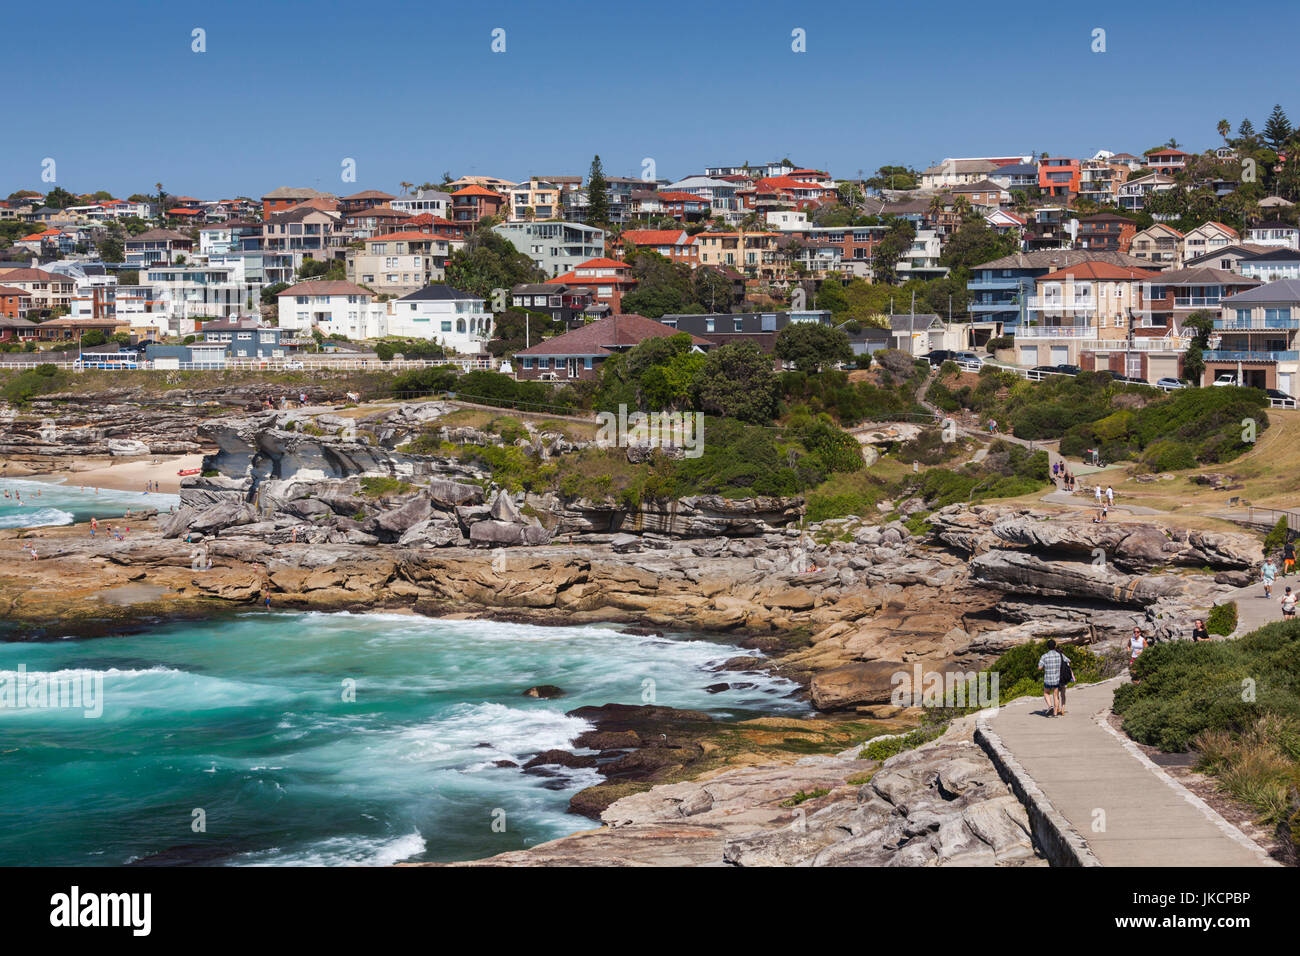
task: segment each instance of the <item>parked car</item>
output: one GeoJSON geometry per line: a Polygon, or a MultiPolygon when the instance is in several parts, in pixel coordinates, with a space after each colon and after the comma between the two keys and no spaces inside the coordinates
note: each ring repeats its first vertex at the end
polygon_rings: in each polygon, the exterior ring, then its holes
{"type": "Polygon", "coordinates": [[[1055,367],[1055,371],[1063,374],[1072,375],[1078,375],[1081,371],[1079,366],[1067,364],[1060,364],[1055,367]]]}
{"type": "Polygon", "coordinates": [[[955,360],[957,353],[950,350],[933,350],[926,354],[925,358],[933,369],[942,365],[944,361],[955,360]]]}
{"type": "Polygon", "coordinates": [[[1156,386],[1165,389],[1179,389],[1188,387],[1188,383],[1176,378],[1168,377],[1162,377],[1157,380],[1156,386]]]}
{"type": "Polygon", "coordinates": [[[1215,380],[1212,384],[1217,387],[1222,386],[1237,386],[1238,382],[1235,373],[1227,372],[1222,372],[1217,375],[1215,380]]]}
{"type": "Polygon", "coordinates": [[[303,370],[305,367],[302,361],[293,360],[285,362],[284,367],[287,370],[303,370]]]}
{"type": "Polygon", "coordinates": [[[1028,370],[1027,374],[1027,378],[1034,381],[1041,381],[1045,379],[1050,375],[1054,375],[1059,374],[1057,367],[1052,365],[1038,365],[1028,370]]]}

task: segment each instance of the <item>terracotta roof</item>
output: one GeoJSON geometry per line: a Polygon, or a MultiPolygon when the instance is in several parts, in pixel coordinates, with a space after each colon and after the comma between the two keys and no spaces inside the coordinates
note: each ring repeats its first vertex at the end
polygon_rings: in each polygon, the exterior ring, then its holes
{"type": "Polygon", "coordinates": [[[708,203],[705,199],[692,193],[672,191],[660,191],[653,194],[658,198],[673,202],[690,201],[698,201],[708,203]]]}
{"type": "Polygon", "coordinates": [[[278,293],[280,297],[291,295],[361,295],[372,298],[373,293],[351,282],[343,280],[309,280],[295,285],[278,293]]]}
{"type": "Polygon", "coordinates": [[[1216,221],[1210,221],[1202,225],[1213,226],[1217,227],[1235,238],[1239,237],[1239,233],[1231,227],[1216,221]]]}
{"type": "Polygon", "coordinates": [[[1104,280],[1127,280],[1136,281],[1157,278],[1160,273],[1145,269],[1123,267],[1100,261],[1089,261],[1075,264],[1039,277],[1038,281],[1062,280],[1066,278],[1104,280]]]}
{"type": "Polygon", "coordinates": [[[431,233],[411,230],[387,233],[371,237],[363,241],[374,242],[386,240],[405,241],[425,241],[434,242],[438,241],[445,242],[449,241],[448,237],[435,235],[431,233]]]}
{"type": "Polygon", "coordinates": [[[628,263],[605,257],[598,257],[583,262],[575,266],[575,270],[587,268],[616,268],[629,269],[630,267],[628,263]]]}
{"type": "MultiPolygon", "coordinates": [[[[607,356],[617,349],[630,348],[648,339],[667,337],[680,333],[660,322],[634,313],[612,315],[515,353],[519,355],[578,355],[607,356]]],[[[692,344],[710,346],[716,343],[692,334],[692,344]]]]}
{"type": "Polygon", "coordinates": [[[30,297],[30,293],[24,290],[13,287],[2,285],[0,285],[0,296],[11,296],[30,297]]]}
{"type": "Polygon", "coordinates": [[[676,244],[679,239],[685,238],[683,245],[693,244],[694,238],[688,235],[682,230],[627,230],[622,233],[621,238],[630,242],[635,245],[657,245],[676,244]]]}
{"type": "Polygon", "coordinates": [[[469,185],[457,190],[450,195],[454,196],[486,196],[504,200],[506,198],[499,193],[478,185],[469,185]]]}
{"type": "Polygon", "coordinates": [[[0,269],[0,280],[8,282],[45,282],[56,281],[72,285],[73,281],[70,277],[54,274],[37,268],[14,268],[12,269],[0,269]]]}

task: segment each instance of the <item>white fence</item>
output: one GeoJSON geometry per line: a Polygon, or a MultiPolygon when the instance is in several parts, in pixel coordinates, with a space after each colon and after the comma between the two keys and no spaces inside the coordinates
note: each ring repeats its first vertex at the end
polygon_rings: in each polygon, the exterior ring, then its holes
{"type": "Polygon", "coordinates": [[[88,357],[84,361],[0,362],[0,369],[30,370],[42,365],[51,365],[69,371],[98,370],[118,371],[145,370],[218,370],[259,371],[350,370],[396,371],[454,365],[463,371],[480,370],[496,370],[500,361],[480,358],[455,358],[420,360],[408,359],[385,362],[378,359],[335,359],[315,356],[295,359],[256,360],[242,359],[219,362],[182,362],[157,364],[149,360],[141,360],[128,366],[100,365],[88,357]]]}

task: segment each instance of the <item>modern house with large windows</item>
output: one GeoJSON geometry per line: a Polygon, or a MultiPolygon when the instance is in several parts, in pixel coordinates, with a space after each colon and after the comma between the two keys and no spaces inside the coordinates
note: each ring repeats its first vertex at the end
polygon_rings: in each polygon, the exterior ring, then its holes
{"type": "Polygon", "coordinates": [[[485,300],[446,285],[434,284],[420,289],[390,303],[391,309],[387,322],[389,335],[434,341],[461,354],[478,355],[492,335],[494,324],[492,314],[487,310],[485,300]]]}
{"type": "Polygon", "coordinates": [[[1211,384],[1223,373],[1231,373],[1241,385],[1276,389],[1295,398],[1300,394],[1300,344],[1297,340],[1297,332],[1300,328],[1300,280],[1285,278],[1221,300],[1221,311],[1204,357],[1206,367],[1204,384],[1211,384]]]}
{"type": "Polygon", "coordinates": [[[511,242],[516,250],[528,256],[550,278],[569,272],[584,262],[605,256],[605,230],[579,223],[559,221],[505,222],[493,227],[494,231],[511,242]]]}

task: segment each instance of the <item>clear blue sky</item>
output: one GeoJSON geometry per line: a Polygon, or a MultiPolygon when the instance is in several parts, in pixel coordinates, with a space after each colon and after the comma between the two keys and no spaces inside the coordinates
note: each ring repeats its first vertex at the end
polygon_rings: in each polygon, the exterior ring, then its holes
{"type": "Polygon", "coordinates": [[[1229,5],[1197,0],[1173,5],[933,2],[917,5],[860,0],[657,3],[476,0],[472,3],[397,4],[378,0],[155,2],[11,3],[5,13],[5,141],[0,151],[0,196],[19,188],[48,189],[39,177],[44,157],[57,160],[57,184],[74,191],[149,192],[161,180],[169,193],[212,198],[261,194],[280,185],[311,186],[339,194],[470,173],[520,180],[531,174],[584,174],[595,152],[613,175],[639,175],[643,158],[654,158],[658,176],[677,178],[712,164],[771,161],[785,156],[843,177],[895,162],[921,167],[945,157],[1047,152],[1081,156],[1103,148],[1136,153],[1173,137],[1192,150],[1217,145],[1216,121],[1249,116],[1259,129],[1276,100],[1300,121],[1300,100],[1290,79],[1300,7],[1275,0],[1229,5]],[[207,53],[191,52],[191,30],[206,29],[207,53]],[[356,184],[340,181],[341,161],[357,162],[356,184]],[[791,52],[793,29],[806,30],[807,53],[791,52]],[[506,53],[491,53],[492,31],[506,29],[506,53]],[[1091,52],[1093,28],[1106,30],[1106,53],[1091,52]]]}

